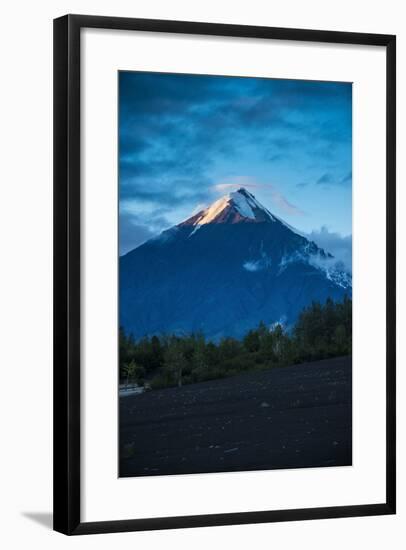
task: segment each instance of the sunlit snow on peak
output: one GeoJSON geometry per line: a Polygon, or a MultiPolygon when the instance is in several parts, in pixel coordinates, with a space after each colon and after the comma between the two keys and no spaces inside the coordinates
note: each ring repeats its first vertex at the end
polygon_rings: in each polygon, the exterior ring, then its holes
{"type": "Polygon", "coordinates": [[[262,221],[264,217],[270,221],[275,221],[275,217],[262,205],[257,201],[253,195],[243,188],[241,188],[236,191],[230,193],[217,200],[202,212],[200,216],[194,221],[193,225],[195,226],[191,234],[192,235],[202,226],[214,222],[222,212],[228,208],[232,209],[243,218],[254,221],[258,219],[258,212],[262,212],[262,221]]]}
{"type": "Polygon", "coordinates": [[[211,222],[229,205],[230,199],[230,194],[219,199],[206,209],[203,212],[202,216],[197,220],[196,225],[203,225],[211,222]]]}

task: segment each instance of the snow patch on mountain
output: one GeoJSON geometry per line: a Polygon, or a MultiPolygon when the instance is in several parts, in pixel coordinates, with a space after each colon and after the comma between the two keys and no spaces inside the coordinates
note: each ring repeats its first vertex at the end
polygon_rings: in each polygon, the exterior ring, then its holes
{"type": "Polygon", "coordinates": [[[249,198],[242,194],[242,193],[237,191],[230,194],[228,199],[233,201],[236,208],[241,215],[246,218],[255,219],[255,215],[250,204],[249,198]]]}
{"type": "Polygon", "coordinates": [[[255,272],[269,268],[272,264],[272,262],[270,258],[260,258],[262,259],[255,260],[251,260],[244,262],[243,267],[246,271],[253,272],[255,272]]]}
{"type": "Polygon", "coordinates": [[[290,264],[298,262],[307,263],[318,270],[323,271],[327,279],[344,289],[348,289],[352,287],[352,276],[345,267],[344,263],[338,260],[331,255],[324,252],[323,250],[319,249],[316,252],[310,251],[311,243],[307,243],[305,246],[291,254],[282,256],[279,265],[279,270],[278,275],[280,275],[287,267],[290,264]]]}
{"type": "Polygon", "coordinates": [[[196,221],[195,226],[199,226],[210,223],[228,206],[230,200],[230,196],[228,195],[219,199],[206,209],[203,212],[202,216],[196,221]]]}
{"type": "Polygon", "coordinates": [[[257,258],[252,258],[248,260],[243,263],[243,268],[247,271],[251,272],[255,272],[270,268],[272,265],[272,259],[264,249],[264,242],[265,241],[261,240],[259,253],[261,257],[257,258]]]}
{"type": "Polygon", "coordinates": [[[283,255],[279,263],[279,268],[278,275],[281,275],[290,264],[300,262],[305,263],[308,259],[307,255],[305,254],[303,250],[297,250],[290,254],[287,254],[283,255]]]}
{"type": "Polygon", "coordinates": [[[344,289],[352,287],[352,277],[350,272],[346,268],[344,263],[330,255],[324,257],[319,254],[314,254],[309,256],[308,263],[314,267],[323,271],[328,279],[344,289]]]}
{"type": "Polygon", "coordinates": [[[272,263],[271,257],[267,255],[263,248],[263,240],[261,246],[260,258],[256,259],[250,259],[243,263],[243,268],[247,271],[251,272],[255,272],[263,270],[271,267],[272,263]]]}
{"type": "Polygon", "coordinates": [[[258,202],[256,198],[244,188],[240,188],[239,190],[230,194],[231,199],[234,201],[241,214],[246,217],[256,218],[255,214],[255,210],[262,211],[270,221],[275,221],[275,217],[270,213],[268,209],[258,202]],[[247,215],[250,211],[251,215],[247,215]]]}

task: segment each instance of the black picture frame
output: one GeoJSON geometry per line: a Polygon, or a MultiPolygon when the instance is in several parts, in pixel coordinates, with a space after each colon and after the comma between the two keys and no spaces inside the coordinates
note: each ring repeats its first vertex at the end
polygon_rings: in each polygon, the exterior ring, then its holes
{"type": "Polygon", "coordinates": [[[394,514],[396,509],[396,415],[395,370],[396,358],[395,339],[396,321],[395,194],[396,134],[396,36],[389,35],[262,27],[253,26],[79,15],[67,15],[54,20],[54,454],[54,530],[70,535],[241,524],[394,514]],[[80,267],[80,164],[80,31],[84,28],[94,28],[268,39],[374,46],[386,47],[386,172],[387,286],[386,339],[387,345],[386,368],[386,499],[383,503],[297,509],[124,520],[82,523],[80,497],[80,417],[80,306],[81,300],[80,267]]]}

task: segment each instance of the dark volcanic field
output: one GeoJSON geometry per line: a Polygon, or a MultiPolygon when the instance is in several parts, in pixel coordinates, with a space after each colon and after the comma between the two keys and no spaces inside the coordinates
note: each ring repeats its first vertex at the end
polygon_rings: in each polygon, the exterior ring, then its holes
{"type": "Polygon", "coordinates": [[[311,467],[352,465],[351,357],[344,357],[241,375],[225,379],[154,391],[120,398],[120,476],[138,476],[311,467]]]}

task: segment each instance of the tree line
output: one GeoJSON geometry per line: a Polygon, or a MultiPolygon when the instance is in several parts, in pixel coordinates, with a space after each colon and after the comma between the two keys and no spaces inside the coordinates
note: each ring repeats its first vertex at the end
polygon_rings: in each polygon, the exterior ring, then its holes
{"type": "Polygon", "coordinates": [[[147,386],[152,389],[176,386],[231,376],[245,371],[266,369],[351,354],[352,350],[352,300],[346,297],[342,302],[335,302],[328,298],[324,304],[314,302],[302,311],[293,327],[287,331],[279,322],[270,327],[261,322],[256,328],[249,331],[241,341],[227,336],[216,343],[208,340],[200,333],[185,336],[169,335],[146,337],[137,341],[120,327],[119,338],[119,363],[121,383],[135,383],[147,386]]]}

